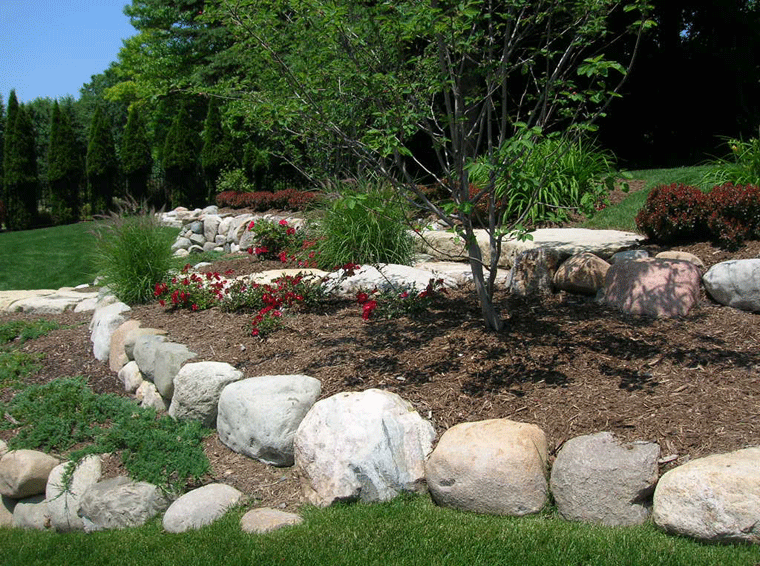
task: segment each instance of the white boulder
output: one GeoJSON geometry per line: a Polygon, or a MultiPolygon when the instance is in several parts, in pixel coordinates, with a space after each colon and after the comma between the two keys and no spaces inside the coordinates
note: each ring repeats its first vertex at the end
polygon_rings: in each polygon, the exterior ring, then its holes
{"type": "Polygon", "coordinates": [[[293,439],[297,429],[304,417],[319,397],[321,390],[321,381],[305,375],[275,375],[251,378],[231,383],[224,388],[219,399],[216,425],[220,440],[232,450],[271,465],[290,466],[294,464],[293,439]]]}
{"type": "Polygon", "coordinates": [[[703,277],[703,282],[709,295],[719,303],[743,310],[754,312],[760,312],[760,258],[755,259],[733,260],[719,263],[712,266],[703,277]]]}
{"type": "Polygon", "coordinates": [[[312,504],[323,507],[339,501],[377,502],[389,500],[402,493],[424,490],[424,461],[431,449],[435,433],[431,424],[421,418],[409,403],[394,393],[373,389],[361,392],[341,393],[317,402],[302,421],[294,437],[295,467],[301,477],[305,496],[312,504]]]}
{"type": "Polygon", "coordinates": [[[178,533],[208,525],[226,513],[229,508],[241,502],[243,494],[231,486],[224,484],[209,484],[184,494],[170,505],[163,517],[163,527],[167,532],[178,533]]]}

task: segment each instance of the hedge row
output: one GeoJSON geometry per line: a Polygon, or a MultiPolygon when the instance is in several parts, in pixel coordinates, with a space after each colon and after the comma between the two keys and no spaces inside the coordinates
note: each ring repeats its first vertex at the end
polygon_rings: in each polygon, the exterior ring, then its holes
{"type": "Polygon", "coordinates": [[[743,241],[751,239],[760,239],[760,187],[752,185],[734,185],[730,183],[714,187],[708,194],[695,187],[676,183],[654,187],[648,197],[645,205],[636,216],[636,226],[652,240],[664,243],[692,240],[714,239],[720,245],[729,249],[736,249],[743,241]]]}
{"type": "Polygon", "coordinates": [[[245,192],[227,191],[217,194],[216,203],[219,207],[242,208],[250,208],[262,212],[272,209],[303,210],[318,200],[320,194],[313,192],[306,192],[293,189],[287,189],[274,192],[263,191],[253,192],[245,192]]]}

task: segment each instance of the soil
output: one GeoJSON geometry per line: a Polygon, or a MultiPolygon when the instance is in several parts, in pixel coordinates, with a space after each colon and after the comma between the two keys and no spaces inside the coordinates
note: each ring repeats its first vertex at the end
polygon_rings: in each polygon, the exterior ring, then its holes
{"type": "MultiPolygon", "coordinates": [[[[658,441],[662,449],[662,471],[700,456],[739,449],[760,442],[760,315],[718,305],[705,296],[685,319],[657,319],[625,315],[581,296],[561,293],[542,299],[526,300],[499,293],[496,301],[508,322],[503,333],[485,331],[473,291],[465,287],[437,299],[429,311],[418,317],[364,322],[356,302],[333,300],[318,312],[304,312],[285,318],[285,328],[264,340],[249,335],[250,314],[224,313],[216,309],[199,312],[169,311],[155,304],[134,307],[132,316],[144,326],[165,329],[170,340],[187,345],[202,360],[226,361],[243,371],[245,376],[304,373],[322,381],[322,398],[341,392],[378,388],[398,393],[435,426],[439,434],[457,423],[501,417],[536,424],[546,432],[553,456],[570,437],[607,430],[626,440],[658,441]]],[[[124,394],[115,373],[93,358],[88,328],[91,313],[54,315],[65,327],[25,344],[24,351],[45,353],[42,370],[30,381],[40,383],[64,376],[83,375],[96,392],[124,394]]],[[[212,470],[203,482],[224,481],[251,496],[259,504],[293,510],[302,504],[299,481],[292,468],[274,468],[234,453],[211,434],[204,443],[212,470]]],[[[706,243],[695,243],[674,248],[696,254],[709,266],[722,260],[760,257],[760,241],[752,241],[733,254],[706,243]]],[[[232,268],[239,275],[283,266],[279,263],[254,261],[248,255],[224,258],[209,269],[221,272],[232,268]]],[[[108,460],[108,475],[123,473],[116,454],[108,460]]],[[[18,314],[0,314],[0,322],[24,317],[18,314]]],[[[648,246],[653,253],[664,248],[648,246]]]]}

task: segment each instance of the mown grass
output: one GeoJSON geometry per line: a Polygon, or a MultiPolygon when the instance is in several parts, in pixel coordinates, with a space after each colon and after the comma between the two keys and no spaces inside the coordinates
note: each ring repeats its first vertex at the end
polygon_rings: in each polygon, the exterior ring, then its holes
{"type": "Polygon", "coordinates": [[[663,184],[680,183],[699,187],[705,189],[709,187],[703,185],[703,180],[710,167],[706,165],[689,167],[664,169],[640,170],[630,171],[633,180],[645,180],[644,189],[632,193],[619,204],[603,209],[583,224],[585,228],[602,229],[610,229],[636,232],[635,217],[639,210],[644,206],[647,197],[652,187],[663,184]]]}
{"type": "Polygon", "coordinates": [[[90,221],[69,225],[23,231],[0,233],[0,290],[58,288],[92,282],[96,275],[96,270],[92,253],[95,239],[90,232],[93,226],[90,221]]]}
{"type": "Polygon", "coordinates": [[[304,509],[305,524],[264,535],[251,535],[240,532],[239,520],[245,509],[235,509],[217,522],[201,529],[180,534],[166,534],[157,519],[140,528],[90,534],[74,533],[59,535],[53,533],[0,529],[0,542],[3,548],[3,563],[8,566],[35,564],[57,565],[88,564],[207,566],[211,564],[238,565],[408,565],[623,566],[704,566],[753,565],[760,561],[760,547],[708,545],[664,534],[651,525],[629,528],[610,528],[565,522],[551,512],[532,517],[517,518],[476,515],[436,507],[428,497],[399,497],[389,503],[370,505],[340,505],[326,509],[304,509]]]}

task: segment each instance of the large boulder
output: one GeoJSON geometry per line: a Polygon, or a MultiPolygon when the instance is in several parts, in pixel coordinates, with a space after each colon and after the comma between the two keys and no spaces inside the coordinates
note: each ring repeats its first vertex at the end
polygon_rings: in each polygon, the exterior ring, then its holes
{"type": "Polygon", "coordinates": [[[607,273],[605,280],[604,302],[626,313],[664,317],[685,316],[699,300],[700,284],[701,278],[699,268],[691,262],[686,261],[648,258],[640,260],[618,262],[611,266],[607,273]]]}
{"type": "Polygon", "coordinates": [[[177,374],[174,380],[174,394],[168,411],[169,415],[179,420],[200,420],[205,427],[212,427],[216,424],[219,398],[225,386],[243,378],[243,373],[229,364],[221,362],[197,362],[184,365],[177,374]]]}
{"type": "Polygon", "coordinates": [[[438,505],[480,513],[520,516],[540,511],[548,500],[547,472],[548,452],[546,436],[542,430],[534,425],[516,422],[506,419],[493,419],[484,421],[463,423],[454,426],[445,432],[426,463],[426,478],[432,498],[438,505]]]}
{"type": "Polygon", "coordinates": [[[170,501],[161,489],[154,485],[146,482],[136,482],[123,476],[119,476],[99,482],[91,486],[85,491],[80,500],[80,508],[78,514],[82,519],[85,532],[91,532],[101,530],[140,526],[153,517],[169,508],[170,501]]]}
{"type": "Polygon", "coordinates": [[[753,447],[725,454],[719,454],[693,460],[667,472],[661,477],[654,494],[653,520],[658,526],[672,533],[712,542],[739,542],[760,543],[760,447],[753,447]]]}
{"type": "Polygon", "coordinates": [[[134,350],[135,359],[144,378],[153,382],[161,396],[166,400],[170,400],[174,392],[174,379],[184,363],[197,356],[184,345],[165,341],[164,336],[150,335],[143,335],[136,340],[134,350]]]}
{"type": "Polygon", "coordinates": [[[111,338],[113,334],[120,325],[125,322],[126,318],[122,313],[132,310],[129,306],[121,302],[117,302],[100,308],[96,308],[90,323],[91,337],[91,341],[93,344],[93,353],[96,359],[100,361],[108,360],[110,353],[110,348],[111,338]]]}
{"type": "Polygon", "coordinates": [[[561,264],[554,275],[553,282],[556,288],[573,293],[594,295],[604,286],[605,276],[610,267],[609,263],[594,254],[585,252],[571,257],[561,264]]]}
{"type": "Polygon", "coordinates": [[[129,360],[128,356],[125,350],[124,342],[126,337],[132,332],[140,327],[140,322],[136,320],[127,320],[116,329],[111,336],[109,354],[109,368],[114,372],[118,372],[129,360]]]}
{"type": "Polygon", "coordinates": [[[229,384],[223,390],[218,402],[217,430],[221,441],[234,451],[275,466],[290,466],[294,464],[293,441],[296,431],[304,417],[319,397],[321,390],[320,380],[304,375],[276,375],[251,378],[229,384]]]}
{"type": "Polygon", "coordinates": [[[719,303],[743,310],[754,312],[760,312],[760,258],[756,259],[732,260],[713,265],[703,278],[704,285],[709,295],[719,303]]]}
{"type": "Polygon", "coordinates": [[[75,464],[69,462],[58,465],[51,471],[46,488],[46,496],[51,526],[59,532],[66,532],[78,530],[84,530],[84,524],[78,514],[81,498],[84,492],[101,479],[101,460],[99,456],[92,455],[81,460],[75,467],[67,483],[65,479],[67,468],[75,464]]]}
{"type": "Polygon", "coordinates": [[[548,248],[537,248],[522,252],[516,256],[514,263],[509,273],[509,284],[508,288],[511,293],[520,296],[530,296],[551,294],[553,290],[553,279],[561,261],[561,255],[555,250],[548,248]]]}
{"type": "Polygon", "coordinates": [[[13,511],[12,524],[14,528],[24,529],[47,530],[51,527],[48,505],[44,494],[38,494],[18,501],[13,511]]]}
{"type": "Polygon", "coordinates": [[[411,405],[396,394],[375,389],[371,389],[361,392],[341,393],[317,402],[298,426],[294,440],[295,467],[301,477],[305,496],[312,504],[323,507],[339,501],[377,502],[390,500],[402,492],[412,492],[424,489],[424,461],[431,449],[435,433],[431,424],[421,418],[411,405]]]}
{"type": "Polygon", "coordinates": [[[31,450],[23,449],[10,451],[0,459],[0,494],[17,499],[21,499],[40,494],[44,494],[49,475],[55,466],[60,463],[57,459],[42,452],[31,450]]]}
{"type": "Polygon", "coordinates": [[[241,502],[243,494],[231,486],[224,484],[209,484],[184,494],[170,505],[163,517],[163,526],[166,531],[173,533],[178,533],[208,525],[226,513],[229,508],[241,502]]]}
{"type": "Polygon", "coordinates": [[[621,443],[610,432],[601,432],[571,439],[564,444],[552,467],[550,485],[559,513],[567,520],[591,522],[612,526],[627,526],[645,522],[651,511],[651,499],[658,477],[659,444],[649,442],[621,443]]]}
{"type": "Polygon", "coordinates": [[[393,288],[406,290],[414,289],[418,292],[425,290],[431,280],[441,280],[442,286],[448,288],[454,288],[458,285],[454,278],[443,274],[434,275],[429,271],[402,265],[390,264],[380,264],[376,266],[364,265],[352,275],[346,277],[343,270],[339,270],[326,276],[323,286],[327,291],[343,297],[353,297],[359,290],[384,289],[393,288]]]}

